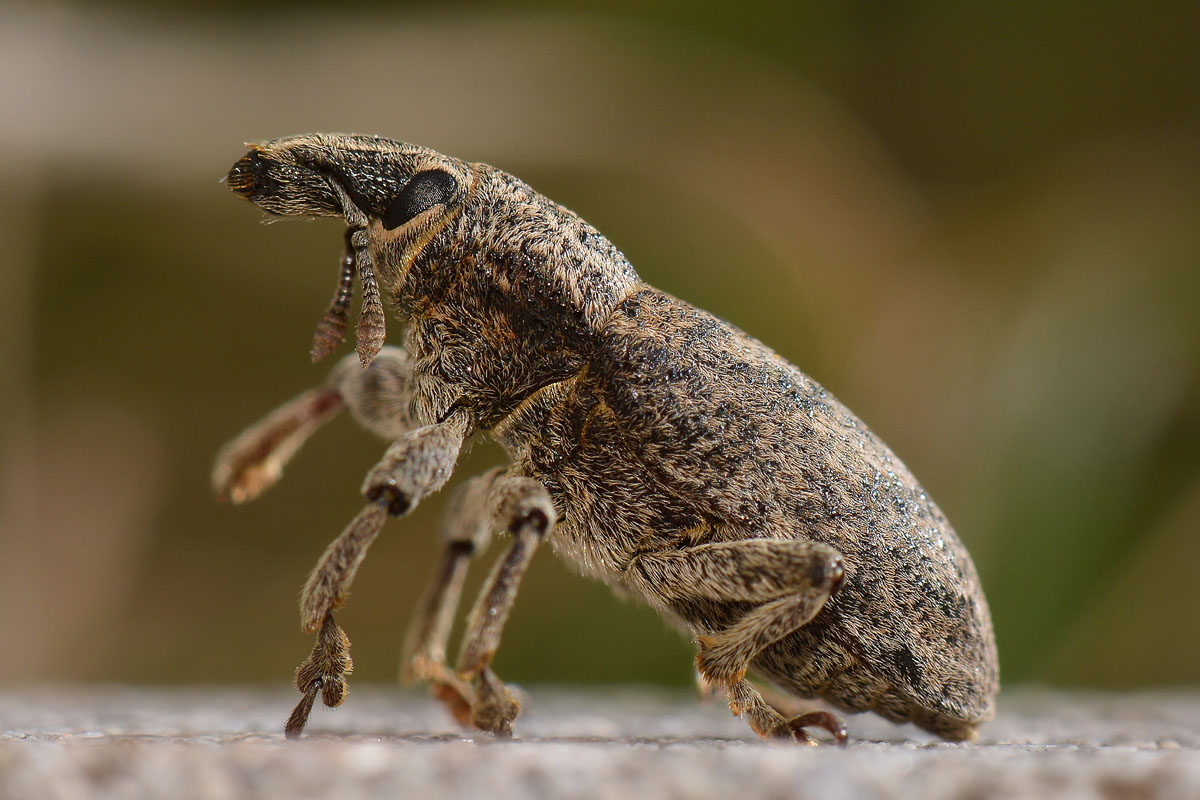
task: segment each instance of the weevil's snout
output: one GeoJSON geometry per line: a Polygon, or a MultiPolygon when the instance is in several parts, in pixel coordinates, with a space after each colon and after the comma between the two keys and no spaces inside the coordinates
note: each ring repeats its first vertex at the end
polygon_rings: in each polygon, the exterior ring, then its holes
{"type": "Polygon", "coordinates": [[[259,188],[267,176],[268,171],[266,163],[257,150],[252,150],[236,162],[226,175],[225,181],[232,191],[247,199],[253,199],[255,195],[260,193],[259,188]]]}
{"type": "Polygon", "coordinates": [[[224,178],[231,190],[269,212],[281,215],[318,216],[341,215],[343,208],[330,187],[330,179],[314,165],[302,163],[291,148],[277,146],[273,143],[254,146],[232,166],[224,178]]]}

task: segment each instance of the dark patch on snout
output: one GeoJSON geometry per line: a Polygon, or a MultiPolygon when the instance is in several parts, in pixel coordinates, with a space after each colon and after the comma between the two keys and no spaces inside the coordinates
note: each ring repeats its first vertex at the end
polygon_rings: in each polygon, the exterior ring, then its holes
{"type": "Polygon", "coordinates": [[[280,185],[269,175],[267,160],[263,159],[257,150],[251,150],[248,154],[236,162],[226,176],[226,182],[232,191],[250,200],[254,200],[277,193],[280,185]]]}

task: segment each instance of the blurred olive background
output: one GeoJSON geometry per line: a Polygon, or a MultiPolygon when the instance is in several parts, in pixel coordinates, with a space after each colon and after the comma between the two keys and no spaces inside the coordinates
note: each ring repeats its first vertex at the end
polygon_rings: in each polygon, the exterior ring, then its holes
{"type": "MultiPolygon", "coordinates": [[[[259,224],[262,214],[217,183],[247,141],[321,129],[381,133],[505,168],[581,214],[621,247],[648,281],[734,321],[818,378],[882,435],[936,496],[976,558],[993,609],[1006,681],[1113,688],[1200,681],[1200,468],[1200,5],[1193,2],[1093,3],[696,2],[271,4],[11,3],[0,7],[0,338],[4,370],[0,502],[0,679],[285,683],[311,643],[297,628],[296,593],[314,560],[360,506],[359,481],[385,447],[341,418],[303,450],[279,486],[246,508],[216,504],[207,485],[212,456],[225,440],[285,399],[322,380],[327,368],[308,363],[309,337],[335,286],[342,237],[336,221],[259,224]]],[[[506,633],[497,671],[517,683],[690,682],[692,647],[651,613],[572,573],[547,549],[537,555],[506,633]]],[[[433,563],[440,496],[385,529],[360,572],[342,621],[354,643],[358,682],[393,679],[402,630],[433,563]]],[[[495,445],[481,442],[459,463],[459,480],[503,459],[495,445]]],[[[472,570],[475,588],[499,547],[472,570]]]]}

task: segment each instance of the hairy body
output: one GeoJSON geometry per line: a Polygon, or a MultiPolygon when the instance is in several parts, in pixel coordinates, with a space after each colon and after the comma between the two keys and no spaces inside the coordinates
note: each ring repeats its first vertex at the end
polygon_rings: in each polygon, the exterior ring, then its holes
{"type": "Polygon", "coordinates": [[[698,637],[727,628],[748,611],[746,604],[703,598],[664,599],[654,567],[640,564],[640,555],[715,542],[765,538],[814,540],[834,547],[845,560],[845,581],[814,619],[755,656],[754,669],[800,696],[820,696],[849,711],[872,710],[898,722],[911,719],[936,732],[959,738],[990,711],[994,674],[984,672],[995,659],[990,621],[972,564],[944,516],[900,461],[852,414],[821,387],[763,345],[708,314],[649,287],[641,287],[618,307],[605,328],[604,342],[578,375],[541,390],[494,430],[520,471],[545,483],[561,512],[552,540],[568,559],[604,581],[629,589],[672,616],[698,637]]]}
{"type": "MultiPolygon", "coordinates": [[[[434,579],[410,654],[460,718],[504,733],[517,707],[488,667],[524,564],[542,537],[580,570],[647,601],[697,638],[700,675],[728,690],[730,705],[761,734],[804,737],[804,725],[841,730],[820,713],[787,720],[769,707],[745,678],[748,669],[794,694],[917,724],[951,740],[967,738],[991,715],[998,682],[995,645],[988,610],[971,559],[942,513],[895,455],[821,386],[759,342],[719,319],[645,284],[617,249],[587,223],[504,172],[384,139],[317,135],[258,144],[230,173],[230,186],[274,213],[343,214],[349,223],[347,262],[362,278],[364,302],[357,347],[364,367],[372,362],[383,342],[382,315],[371,305],[374,280],[407,325],[404,348],[356,377],[340,366],[332,388],[371,428],[396,432],[396,442],[363,484],[367,498],[398,515],[446,481],[461,441],[479,432],[493,436],[506,448],[512,464],[486,483],[459,526],[480,517],[515,534],[513,549],[498,566],[473,615],[456,677],[442,668],[444,637],[433,622],[458,596],[449,579],[434,579]],[[374,369],[392,380],[368,379],[374,369]]],[[[331,617],[383,517],[366,509],[324,557],[305,592],[305,626],[322,632],[300,687],[310,708],[316,693],[340,703],[349,666],[347,644],[331,617]]],[[[345,326],[344,281],[314,344],[315,357],[331,351],[345,326]]],[[[217,466],[223,491],[247,482],[228,453],[217,466]]]]}

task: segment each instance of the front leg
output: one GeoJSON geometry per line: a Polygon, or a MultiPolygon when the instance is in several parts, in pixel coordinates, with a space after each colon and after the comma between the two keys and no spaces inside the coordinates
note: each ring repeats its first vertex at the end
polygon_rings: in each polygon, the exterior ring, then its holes
{"type": "Polygon", "coordinates": [[[471,723],[477,728],[503,736],[511,736],[512,723],[520,712],[519,702],[490,668],[505,623],[515,600],[518,587],[536,549],[556,524],[557,515],[548,492],[540,483],[527,477],[508,476],[496,479],[489,494],[488,505],[493,522],[514,537],[509,550],[495,565],[469,617],[457,669],[461,679],[473,682],[475,695],[471,710],[471,723]]]}
{"type": "Polygon", "coordinates": [[[238,504],[253,500],[279,480],[286,465],[317,430],[346,408],[363,427],[387,439],[396,440],[414,427],[409,408],[413,393],[413,376],[407,352],[399,347],[384,347],[365,371],[356,356],[347,356],[339,362],[323,385],[309,390],[290,400],[245,430],[219,450],[212,474],[213,487],[220,499],[238,504]]]}
{"type": "Polygon", "coordinates": [[[392,516],[405,515],[425,496],[441,488],[450,477],[459,452],[469,431],[470,421],[466,410],[458,410],[445,421],[413,430],[391,445],[382,458],[368,473],[361,489],[367,499],[384,505],[392,516]]]}
{"type": "Polygon", "coordinates": [[[442,486],[451,474],[458,454],[471,426],[466,411],[459,411],[443,422],[410,431],[389,447],[383,458],[369,473],[363,487],[364,494],[371,500],[340,536],[329,545],[309,577],[301,593],[300,608],[302,628],[319,633],[312,655],[297,670],[296,685],[303,697],[289,719],[284,731],[291,739],[301,734],[318,691],[327,706],[339,705],[346,695],[344,676],[350,672],[349,641],[333,620],[332,611],[341,606],[358,568],[388,515],[398,516],[409,512],[421,499],[442,486]]]}

